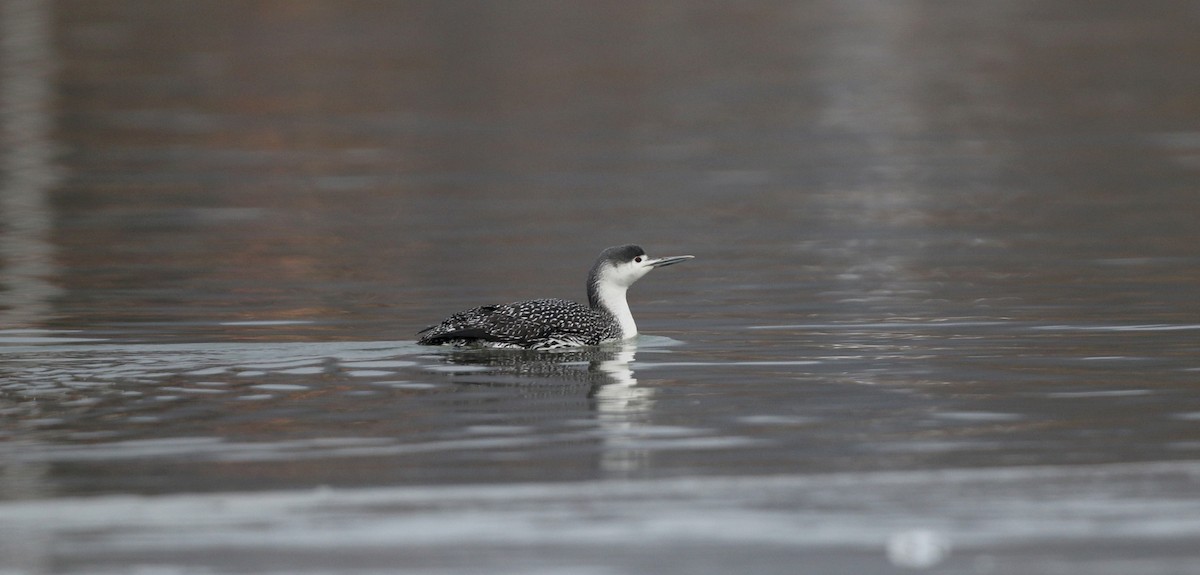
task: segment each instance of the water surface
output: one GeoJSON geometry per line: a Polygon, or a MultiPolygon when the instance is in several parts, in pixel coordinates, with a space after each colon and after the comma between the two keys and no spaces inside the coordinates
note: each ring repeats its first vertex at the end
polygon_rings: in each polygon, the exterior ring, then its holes
{"type": "Polygon", "coordinates": [[[1200,442],[1200,255],[1200,100],[1198,13],[1186,2],[1131,9],[1085,2],[796,2],[724,6],[669,2],[564,7],[557,3],[206,3],[3,0],[3,176],[0,221],[0,569],[17,573],[260,572],[721,573],[735,572],[1188,573],[1197,557],[1200,442]],[[625,344],[551,354],[416,347],[414,332],[463,307],[531,297],[583,298],[584,274],[601,248],[633,241],[654,255],[694,254],[697,259],[649,274],[629,294],[643,336],[625,344]]]}

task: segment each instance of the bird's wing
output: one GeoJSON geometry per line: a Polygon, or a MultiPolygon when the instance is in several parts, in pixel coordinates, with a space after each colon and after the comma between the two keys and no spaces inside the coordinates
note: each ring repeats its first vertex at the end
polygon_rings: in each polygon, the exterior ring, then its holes
{"type": "Polygon", "coordinates": [[[521,345],[544,340],[555,336],[585,334],[586,323],[582,318],[593,312],[577,303],[565,300],[545,299],[479,307],[454,314],[440,324],[427,328],[419,333],[427,333],[421,341],[431,343],[460,339],[488,341],[521,345]]]}

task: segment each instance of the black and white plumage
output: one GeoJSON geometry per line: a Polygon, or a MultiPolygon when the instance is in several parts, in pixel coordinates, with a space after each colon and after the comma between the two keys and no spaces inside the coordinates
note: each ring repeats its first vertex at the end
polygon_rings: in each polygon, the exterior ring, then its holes
{"type": "Polygon", "coordinates": [[[551,349],[584,346],[631,338],[637,335],[637,328],[627,303],[626,292],[632,284],[656,267],[663,267],[694,258],[690,255],[651,259],[637,244],[605,248],[591,268],[587,279],[588,306],[561,299],[538,299],[503,304],[482,306],[453,314],[440,323],[426,328],[420,332],[419,344],[536,349],[551,349]]]}

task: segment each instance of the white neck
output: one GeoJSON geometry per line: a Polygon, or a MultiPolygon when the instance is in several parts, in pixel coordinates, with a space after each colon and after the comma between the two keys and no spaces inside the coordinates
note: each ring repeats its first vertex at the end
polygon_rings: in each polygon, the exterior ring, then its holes
{"type": "Polygon", "coordinates": [[[621,286],[611,282],[605,282],[597,286],[597,294],[602,306],[614,316],[620,325],[623,339],[630,339],[638,334],[637,327],[626,299],[627,286],[621,286]]]}

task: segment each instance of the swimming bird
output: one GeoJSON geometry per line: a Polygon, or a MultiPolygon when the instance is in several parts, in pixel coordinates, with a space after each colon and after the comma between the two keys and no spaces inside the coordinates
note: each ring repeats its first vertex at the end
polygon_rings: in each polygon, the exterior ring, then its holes
{"type": "Polygon", "coordinates": [[[536,299],[496,305],[485,305],[453,314],[440,323],[420,330],[418,344],[537,349],[553,349],[584,346],[632,338],[637,335],[637,328],[626,299],[627,288],[654,268],[669,266],[694,257],[690,255],[658,258],[650,258],[641,247],[632,244],[606,248],[602,251],[590,270],[587,280],[588,306],[564,299],[536,299]]]}

